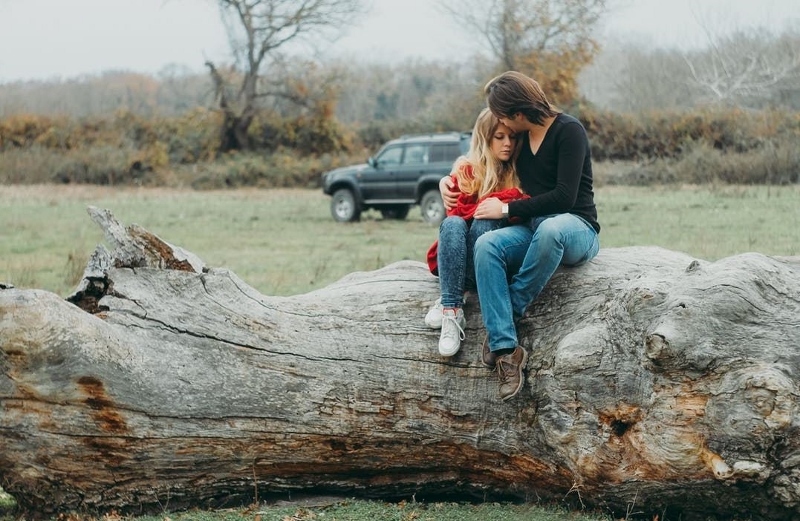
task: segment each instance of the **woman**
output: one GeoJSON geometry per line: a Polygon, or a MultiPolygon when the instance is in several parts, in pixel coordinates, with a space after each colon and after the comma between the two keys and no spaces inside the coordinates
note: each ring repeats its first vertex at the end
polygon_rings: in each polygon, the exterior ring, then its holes
{"type": "Polygon", "coordinates": [[[504,201],[516,200],[523,197],[523,193],[519,190],[514,161],[518,148],[514,133],[504,125],[486,108],[479,115],[474,126],[469,154],[455,161],[453,173],[448,178],[460,192],[456,204],[448,210],[448,216],[440,226],[439,239],[428,251],[428,261],[431,272],[439,275],[441,296],[425,317],[426,324],[434,328],[441,328],[439,351],[442,356],[451,356],[457,353],[464,338],[465,321],[463,307],[465,290],[475,290],[475,277],[473,265],[473,251],[475,242],[483,233],[503,226],[509,220],[502,219],[473,220],[473,214],[480,201],[488,197],[495,197],[504,201]]]}

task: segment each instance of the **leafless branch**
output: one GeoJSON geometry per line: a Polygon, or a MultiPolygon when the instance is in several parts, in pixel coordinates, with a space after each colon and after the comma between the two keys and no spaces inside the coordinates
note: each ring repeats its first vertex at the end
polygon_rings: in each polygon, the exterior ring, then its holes
{"type": "Polygon", "coordinates": [[[709,40],[709,49],[703,52],[685,53],[684,59],[694,84],[707,92],[712,99],[718,102],[736,102],[746,97],[766,98],[772,95],[773,88],[790,83],[796,83],[800,76],[800,35],[793,33],[787,33],[778,38],[768,34],[763,30],[737,31],[730,36],[720,37],[707,30],[706,35],[709,40]]]}

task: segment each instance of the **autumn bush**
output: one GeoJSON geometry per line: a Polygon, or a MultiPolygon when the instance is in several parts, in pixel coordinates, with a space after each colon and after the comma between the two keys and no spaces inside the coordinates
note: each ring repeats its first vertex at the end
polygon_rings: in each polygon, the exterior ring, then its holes
{"type": "Polygon", "coordinates": [[[271,154],[261,154],[249,152],[235,152],[222,155],[212,162],[198,163],[194,165],[179,165],[172,168],[164,175],[165,185],[187,187],[202,190],[246,187],[271,188],[295,187],[310,188],[317,188],[321,186],[321,174],[330,169],[349,164],[355,160],[350,155],[344,154],[335,155],[331,154],[312,155],[299,153],[290,149],[280,149],[271,154]]]}
{"type": "Polygon", "coordinates": [[[778,111],[756,111],[734,108],[730,109],[711,109],[689,112],[655,112],[637,115],[597,111],[589,109],[581,110],[579,116],[586,126],[592,142],[593,157],[598,160],[644,160],[662,158],[678,158],[699,142],[717,150],[740,153],[755,150],[767,143],[786,135],[798,135],[800,131],[800,115],[778,111]]]}
{"type": "Polygon", "coordinates": [[[602,184],[637,185],[645,186],[657,184],[708,184],[781,185],[800,183],[800,150],[796,145],[796,138],[783,137],[775,140],[769,141],[756,148],[743,152],[723,151],[700,141],[686,149],[678,158],[660,158],[644,162],[630,163],[626,166],[618,169],[613,175],[605,175],[602,180],[602,184]]]}
{"type": "Polygon", "coordinates": [[[79,183],[104,185],[133,184],[141,184],[147,171],[131,168],[131,157],[137,151],[105,146],[98,146],[72,150],[54,150],[36,145],[30,148],[0,152],[0,182],[7,184],[79,183]]]}
{"type": "MultiPolygon", "coordinates": [[[[144,117],[124,110],[103,118],[19,115],[0,120],[0,183],[86,183],[112,185],[177,185],[197,188],[318,186],[320,173],[331,168],[364,161],[383,143],[402,134],[451,130],[433,117],[425,122],[410,120],[375,120],[366,125],[345,127],[323,108],[288,118],[266,113],[256,118],[250,129],[251,151],[221,154],[219,148],[221,118],[218,112],[200,107],[174,117],[144,117]]],[[[624,161],[633,166],[606,181],[612,183],[646,184],[675,182],[772,183],[797,183],[800,168],[796,144],[800,136],[800,113],[773,111],[752,111],[736,108],[681,112],[656,112],[636,115],[609,112],[578,105],[565,109],[581,118],[588,130],[594,161],[624,161]]]]}
{"type": "Polygon", "coordinates": [[[69,118],[55,118],[23,114],[10,117],[0,121],[0,152],[16,148],[29,148],[37,144],[41,141],[45,141],[45,145],[59,145],[64,149],[68,145],[62,141],[68,134],[69,124],[69,118]],[[57,139],[56,134],[59,130],[62,133],[62,140],[57,139]],[[51,140],[44,137],[49,133],[51,140]]]}
{"type": "Polygon", "coordinates": [[[256,118],[249,130],[250,139],[255,149],[268,152],[272,152],[282,149],[290,149],[304,155],[318,155],[345,151],[353,148],[354,133],[345,129],[334,119],[315,112],[292,118],[283,118],[266,115],[262,115],[256,118]]]}

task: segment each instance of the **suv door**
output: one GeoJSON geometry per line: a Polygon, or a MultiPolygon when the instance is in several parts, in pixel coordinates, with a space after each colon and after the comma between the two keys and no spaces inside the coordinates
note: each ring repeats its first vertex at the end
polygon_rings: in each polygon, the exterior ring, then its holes
{"type": "Polygon", "coordinates": [[[362,196],[365,201],[376,200],[381,200],[389,198],[394,198],[396,184],[395,175],[395,171],[402,161],[403,153],[403,145],[395,145],[393,146],[388,146],[377,154],[374,159],[370,160],[370,168],[363,171],[358,175],[362,196]]]}
{"type": "Polygon", "coordinates": [[[407,143],[405,147],[402,164],[396,168],[396,199],[412,203],[414,202],[417,185],[419,178],[426,172],[429,156],[427,143],[407,143]]]}

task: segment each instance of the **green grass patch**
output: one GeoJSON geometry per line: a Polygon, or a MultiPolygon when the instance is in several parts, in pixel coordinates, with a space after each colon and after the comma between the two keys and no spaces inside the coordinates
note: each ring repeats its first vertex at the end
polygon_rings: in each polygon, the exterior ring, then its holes
{"type": "MultiPolygon", "coordinates": [[[[44,289],[65,296],[75,288],[87,259],[97,244],[103,242],[102,230],[90,220],[85,208],[90,205],[107,208],[125,225],[137,223],[169,242],[198,254],[209,266],[229,268],[264,295],[297,295],[323,287],[354,271],[370,271],[402,259],[423,260],[428,247],[437,238],[438,230],[423,222],[416,207],[405,221],[383,220],[377,212],[366,212],[359,223],[334,223],[329,212],[329,198],[318,190],[292,189],[200,191],[148,188],[42,185],[38,186],[0,186],[0,282],[9,282],[18,287],[44,289]]],[[[772,255],[800,255],[800,186],[724,186],[692,187],[633,187],[605,186],[597,189],[596,198],[601,226],[601,248],[655,245],[711,260],[751,251],[772,255]]]]}
{"type": "MultiPolygon", "coordinates": [[[[305,506],[282,504],[271,505],[265,503],[237,509],[209,510],[192,510],[134,517],[122,516],[112,513],[99,517],[72,515],[60,515],[56,520],[117,521],[131,520],[142,521],[610,521],[610,517],[597,514],[571,511],[555,507],[529,504],[497,503],[486,503],[476,504],[452,502],[387,502],[351,499],[320,506],[305,506]]],[[[11,515],[0,519],[12,521],[11,515]]]]}
{"type": "Polygon", "coordinates": [[[793,256],[800,254],[800,186],[748,186],[711,185],[700,187],[605,187],[597,191],[596,199],[601,227],[601,247],[641,246],[652,245],[683,252],[698,258],[711,261],[746,252],[757,252],[769,255],[793,256]]]}

